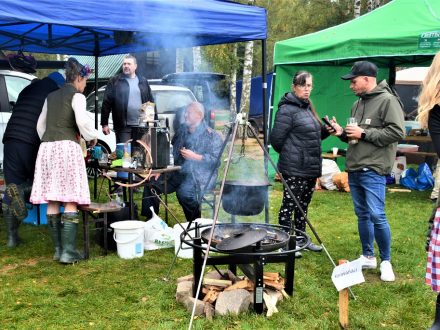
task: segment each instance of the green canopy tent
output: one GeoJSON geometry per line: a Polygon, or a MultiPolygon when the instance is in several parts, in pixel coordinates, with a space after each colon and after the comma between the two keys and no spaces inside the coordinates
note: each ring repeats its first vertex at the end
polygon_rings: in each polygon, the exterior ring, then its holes
{"type": "MultiPolygon", "coordinates": [[[[344,125],[352,104],[356,98],[349,89],[349,83],[340,79],[340,76],[348,72],[354,62],[360,60],[368,60],[378,65],[379,69],[378,80],[385,79],[394,84],[396,67],[429,66],[435,53],[440,50],[440,0],[394,0],[367,14],[346,23],[314,33],[277,42],[274,49],[274,73],[270,117],[272,123],[278,102],[284,93],[290,90],[292,75],[299,70],[306,70],[312,73],[314,80],[314,88],[311,98],[319,114],[324,115],[334,116],[344,125]]],[[[333,146],[346,147],[346,145],[333,136],[323,141],[323,151],[329,150],[333,146]]]]}

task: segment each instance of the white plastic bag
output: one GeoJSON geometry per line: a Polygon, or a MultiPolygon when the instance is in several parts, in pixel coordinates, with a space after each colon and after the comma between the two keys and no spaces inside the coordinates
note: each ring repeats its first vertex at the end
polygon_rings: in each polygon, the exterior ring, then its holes
{"type": "Polygon", "coordinates": [[[320,178],[321,186],[326,189],[329,190],[338,190],[337,186],[333,183],[333,176],[336,174],[341,172],[336,162],[332,160],[328,159],[323,159],[322,162],[322,175],[320,178]]]}
{"type": "Polygon", "coordinates": [[[153,217],[145,223],[144,238],[144,250],[152,250],[164,248],[169,248],[174,247],[174,242],[173,229],[168,226],[159,216],[155,214],[153,207],[150,207],[153,217]]]}

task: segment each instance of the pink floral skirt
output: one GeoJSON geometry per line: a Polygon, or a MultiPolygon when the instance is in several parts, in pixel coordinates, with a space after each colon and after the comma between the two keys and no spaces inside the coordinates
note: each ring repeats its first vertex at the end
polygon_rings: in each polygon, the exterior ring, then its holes
{"type": "Polygon", "coordinates": [[[425,283],[431,286],[433,291],[440,292],[440,208],[438,208],[435,215],[434,219],[434,223],[432,228],[427,260],[425,283]]]}
{"type": "Polygon", "coordinates": [[[36,162],[33,186],[30,201],[34,204],[44,204],[50,201],[67,202],[71,202],[79,204],[90,204],[90,194],[85,164],[80,145],[74,141],[66,140],[51,142],[43,142],[40,146],[36,162]]]}

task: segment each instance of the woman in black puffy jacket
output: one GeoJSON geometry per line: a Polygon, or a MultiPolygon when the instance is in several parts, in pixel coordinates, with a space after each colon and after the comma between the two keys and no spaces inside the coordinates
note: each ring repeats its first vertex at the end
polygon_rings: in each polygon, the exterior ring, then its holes
{"type": "MultiPolygon", "coordinates": [[[[321,139],[329,136],[327,129],[321,122],[310,101],[310,95],[313,87],[311,74],[306,71],[299,71],[294,75],[292,83],[292,91],[284,95],[278,105],[278,109],[270,136],[270,142],[275,151],[279,152],[278,168],[306,215],[315,187],[316,181],[321,175],[321,139]]],[[[292,215],[294,215],[294,228],[302,231],[306,231],[306,222],[302,214],[286,188],[284,187],[283,199],[279,214],[279,224],[292,229],[292,215]]],[[[311,243],[307,249],[316,252],[320,252],[322,247],[311,243]]],[[[304,240],[299,236],[298,245],[304,244],[304,240]]],[[[301,257],[298,252],[295,257],[301,257]]]]}

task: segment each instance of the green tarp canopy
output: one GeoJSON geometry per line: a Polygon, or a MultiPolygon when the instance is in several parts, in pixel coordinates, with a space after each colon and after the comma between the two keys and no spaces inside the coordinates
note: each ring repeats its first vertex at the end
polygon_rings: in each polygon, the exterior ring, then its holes
{"type": "MultiPolygon", "coordinates": [[[[394,84],[396,67],[429,66],[435,53],[440,50],[440,0],[394,0],[371,12],[343,24],[314,33],[277,42],[274,49],[274,80],[272,92],[272,104],[270,117],[273,122],[278,102],[284,93],[290,90],[292,75],[299,70],[306,70],[312,73],[314,80],[314,87],[311,98],[319,114],[324,115],[335,116],[341,124],[345,124],[352,104],[356,98],[349,89],[349,82],[341,80],[340,76],[348,72],[354,62],[358,60],[368,60],[377,64],[379,68],[378,80],[385,79],[394,84]]],[[[333,145],[345,149],[347,144],[340,142],[336,137],[331,137],[323,141],[323,151],[330,150],[333,145]]]]}

